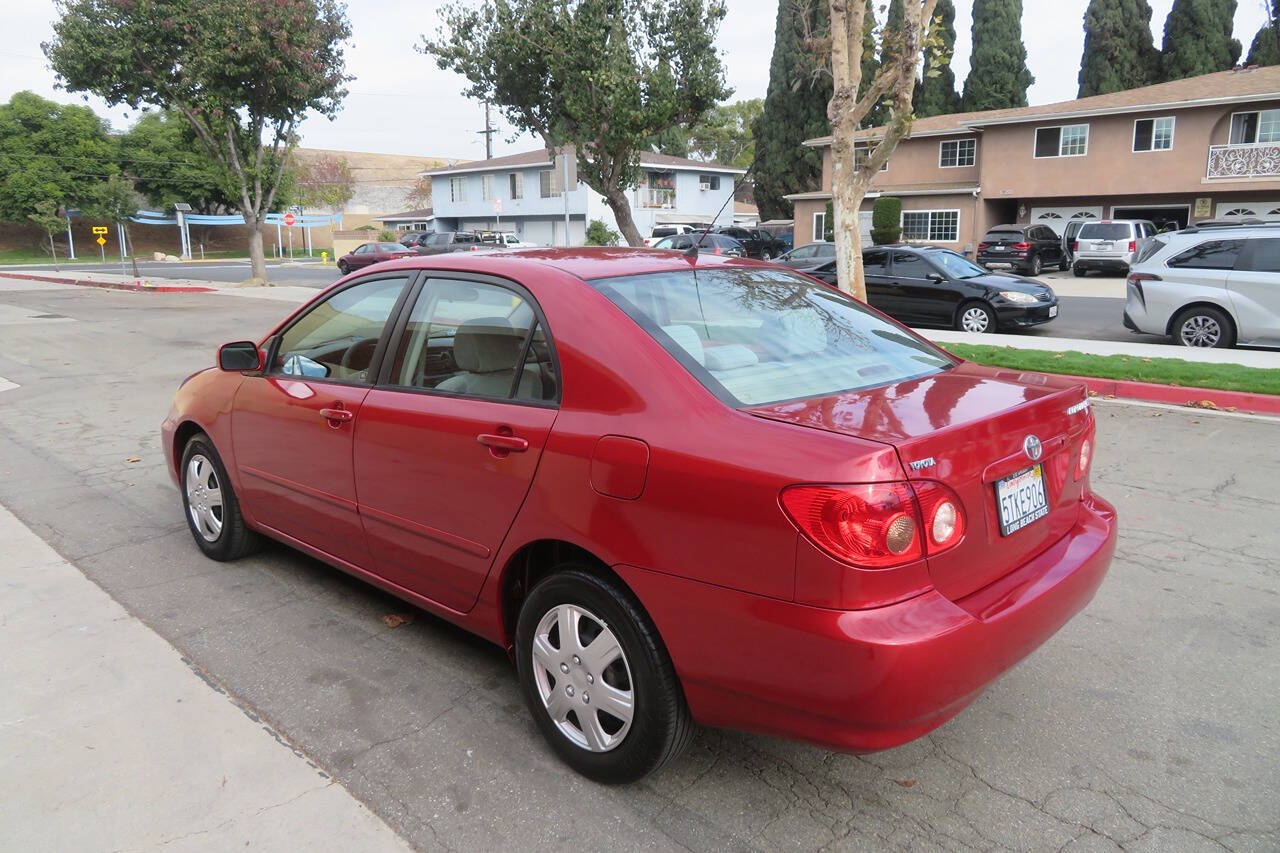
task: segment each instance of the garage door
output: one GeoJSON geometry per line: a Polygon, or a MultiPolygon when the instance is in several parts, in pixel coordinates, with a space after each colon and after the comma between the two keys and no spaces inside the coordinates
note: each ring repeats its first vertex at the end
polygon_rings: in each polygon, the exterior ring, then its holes
{"type": "Polygon", "coordinates": [[[523,229],[523,237],[524,241],[544,246],[553,245],[554,237],[553,222],[545,220],[526,220],[523,229]]]}
{"type": "Polygon", "coordinates": [[[1216,218],[1225,220],[1254,218],[1269,222],[1274,221],[1280,221],[1280,201],[1272,202],[1250,202],[1246,203],[1228,202],[1218,204],[1216,218]]]}
{"type": "Polygon", "coordinates": [[[1068,222],[1073,219],[1093,220],[1102,218],[1104,209],[1100,206],[1094,207],[1032,207],[1030,213],[1030,221],[1034,223],[1048,225],[1058,234],[1062,234],[1068,222]]]}

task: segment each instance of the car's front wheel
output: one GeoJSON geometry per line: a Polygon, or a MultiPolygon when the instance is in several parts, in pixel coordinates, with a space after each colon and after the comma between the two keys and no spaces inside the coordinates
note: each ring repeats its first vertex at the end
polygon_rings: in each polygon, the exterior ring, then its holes
{"type": "Polygon", "coordinates": [[[1178,316],[1173,325],[1174,339],[1177,343],[1189,347],[1214,348],[1228,348],[1234,345],[1234,327],[1226,313],[1219,309],[1207,306],[1196,306],[1185,310],[1178,316]]]}
{"type": "Polygon", "coordinates": [[[767,249],[761,251],[761,260],[766,261],[771,261],[773,258],[773,254],[767,249]]]}
{"type": "Polygon", "coordinates": [[[236,495],[220,458],[207,435],[200,433],[189,440],[182,456],[181,485],[184,513],[196,544],[205,555],[218,561],[230,561],[247,555],[260,546],[260,537],[245,524],[236,495]]]}
{"type": "Polygon", "coordinates": [[[1069,256],[1064,253],[1059,261],[1058,268],[1059,270],[1064,272],[1071,268],[1071,261],[1069,256]]]}
{"type": "Polygon", "coordinates": [[[996,316],[993,309],[984,303],[966,303],[961,309],[956,324],[956,328],[961,331],[977,333],[991,333],[996,331],[996,316]]]}
{"type": "Polygon", "coordinates": [[[693,724],[671,661],[656,631],[634,598],[620,584],[582,566],[564,565],[535,586],[522,605],[516,631],[517,666],[526,702],[538,727],[556,754],[577,772],[601,783],[625,783],[640,779],[678,756],[691,739],[693,724]]]}
{"type": "Polygon", "coordinates": [[[350,272],[350,268],[345,261],[338,261],[337,266],[339,271],[342,275],[346,275],[350,272]]]}

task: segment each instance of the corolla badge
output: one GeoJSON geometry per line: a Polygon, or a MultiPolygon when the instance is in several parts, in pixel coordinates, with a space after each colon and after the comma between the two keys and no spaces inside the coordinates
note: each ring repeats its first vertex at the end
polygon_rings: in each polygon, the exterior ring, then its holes
{"type": "Polygon", "coordinates": [[[1023,448],[1027,457],[1033,461],[1039,460],[1042,454],[1042,444],[1038,437],[1034,435],[1028,435],[1024,440],[1023,448]]]}

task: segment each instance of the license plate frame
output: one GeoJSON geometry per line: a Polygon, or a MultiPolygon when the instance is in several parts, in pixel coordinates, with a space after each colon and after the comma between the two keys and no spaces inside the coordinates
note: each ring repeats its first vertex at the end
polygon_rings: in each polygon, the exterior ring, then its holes
{"type": "Polygon", "coordinates": [[[1056,318],[1059,310],[1059,306],[1055,305],[1049,307],[1048,316],[1051,319],[1056,318]]]}
{"type": "Polygon", "coordinates": [[[1037,463],[999,479],[993,484],[1001,536],[1008,536],[1026,528],[1035,522],[1047,516],[1050,510],[1048,490],[1042,463],[1037,463]]]}

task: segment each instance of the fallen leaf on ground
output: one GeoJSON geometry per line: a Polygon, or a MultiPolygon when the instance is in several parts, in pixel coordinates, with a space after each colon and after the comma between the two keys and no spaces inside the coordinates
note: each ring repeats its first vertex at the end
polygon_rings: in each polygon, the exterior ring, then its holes
{"type": "Polygon", "coordinates": [[[1188,404],[1190,407],[1213,410],[1217,410],[1219,408],[1212,400],[1201,400],[1197,401],[1192,401],[1188,404]]]}
{"type": "Polygon", "coordinates": [[[405,624],[409,624],[413,622],[413,616],[410,614],[387,614],[383,616],[384,623],[391,628],[395,628],[405,624]]]}
{"type": "Polygon", "coordinates": [[[141,458],[137,456],[131,456],[123,460],[127,463],[136,463],[141,461],[141,458]]]}
{"type": "Polygon", "coordinates": [[[905,788],[909,788],[913,787],[917,784],[917,780],[913,779],[897,780],[895,778],[894,782],[898,785],[905,788]]]}

